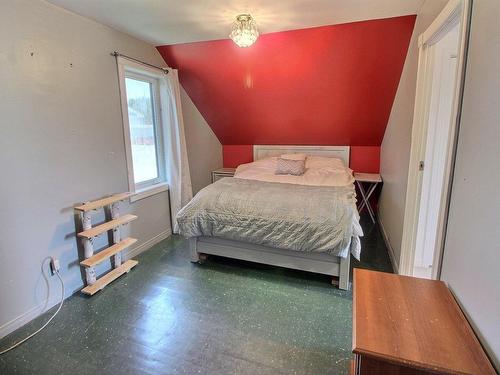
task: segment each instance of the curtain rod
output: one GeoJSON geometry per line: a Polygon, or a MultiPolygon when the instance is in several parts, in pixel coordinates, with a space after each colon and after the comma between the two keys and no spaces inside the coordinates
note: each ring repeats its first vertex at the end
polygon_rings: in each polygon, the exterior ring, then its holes
{"type": "Polygon", "coordinates": [[[122,54],[116,51],[115,51],[110,54],[110,55],[116,57],[121,57],[134,61],[144,65],[148,66],[161,70],[166,74],[168,74],[169,71],[168,68],[161,67],[151,64],[148,63],[132,57],[122,54]]]}

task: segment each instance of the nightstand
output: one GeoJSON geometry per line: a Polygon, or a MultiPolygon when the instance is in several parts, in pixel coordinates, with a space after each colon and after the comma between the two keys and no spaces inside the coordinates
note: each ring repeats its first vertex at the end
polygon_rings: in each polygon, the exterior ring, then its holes
{"type": "Polygon", "coordinates": [[[361,202],[358,206],[358,211],[360,214],[364,207],[366,206],[373,223],[375,223],[375,215],[369,201],[370,198],[376,188],[378,184],[382,182],[381,174],[365,173],[356,173],[355,171],[354,176],[357,185],[360,191],[362,198],[361,202]],[[368,189],[366,192],[363,186],[363,182],[364,183],[368,184],[368,189]]]}
{"type": "Polygon", "coordinates": [[[236,168],[222,168],[212,171],[212,183],[213,183],[222,178],[227,177],[233,177],[235,172],[236,168]]]}

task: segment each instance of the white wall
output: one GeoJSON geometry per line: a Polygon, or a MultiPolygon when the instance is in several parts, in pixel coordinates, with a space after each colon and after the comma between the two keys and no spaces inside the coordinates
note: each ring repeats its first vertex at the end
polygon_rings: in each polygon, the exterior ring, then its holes
{"type": "Polygon", "coordinates": [[[500,275],[498,266],[500,259],[500,202],[498,191],[500,184],[500,75],[499,67],[500,55],[500,2],[496,0],[480,0],[474,2],[462,114],[446,241],[441,278],[446,281],[458,300],[499,370],[500,368],[500,275]]]}
{"type": "MultiPolygon", "coordinates": [[[[500,77],[498,69],[500,57],[500,2],[496,0],[476,0],[473,6],[471,36],[467,67],[466,82],[457,156],[441,278],[449,284],[489,354],[498,368],[500,355],[500,278],[497,265],[500,255],[500,203],[497,192],[500,181],[500,170],[498,166],[500,159],[500,77]]],[[[379,215],[398,264],[400,254],[413,114],[418,53],[417,38],[427,27],[448,1],[442,0],[427,0],[419,13],[405,65],[381,149],[381,172],[384,179],[384,184],[379,203],[379,215]]]]}
{"type": "MultiPolygon", "coordinates": [[[[66,283],[68,296],[82,285],[75,235],[73,207],[76,203],[127,190],[127,176],[117,75],[115,60],[109,53],[115,50],[163,66],[164,62],[153,46],[107,27],[39,0],[2,0],[0,7],[0,164],[2,170],[0,188],[1,203],[0,208],[0,337],[38,314],[48,297],[50,306],[59,298],[59,286],[54,276],[49,278],[49,289],[41,271],[42,260],[50,255],[60,258],[62,275],[66,283]]],[[[133,212],[140,218],[131,225],[131,235],[139,239],[138,247],[167,236],[170,231],[168,193],[162,193],[131,204],[122,204],[123,212],[133,212]]],[[[196,156],[200,153],[196,141],[188,143],[193,174],[206,176],[210,171],[202,169],[212,164],[197,163],[191,154],[194,146],[196,156]]],[[[187,128],[203,128],[193,116],[193,110],[185,99],[182,104],[187,116],[187,128]]],[[[220,147],[212,139],[205,148],[206,153],[221,153],[220,147]]],[[[197,188],[209,180],[195,178],[197,188]]],[[[104,246],[102,239],[98,244],[104,246]]]]}
{"type": "Polygon", "coordinates": [[[416,85],[418,58],[418,37],[432,22],[446,4],[448,0],[426,0],[418,13],[406,60],[381,147],[381,164],[380,169],[384,182],[378,205],[379,220],[382,225],[392,250],[395,263],[399,265],[403,225],[411,141],[411,134],[416,85]]]}
{"type": "Polygon", "coordinates": [[[222,167],[223,163],[222,156],[222,146],[218,139],[183,88],[181,88],[181,97],[183,112],[190,170],[194,195],[202,188],[211,183],[211,171],[222,167]]]}

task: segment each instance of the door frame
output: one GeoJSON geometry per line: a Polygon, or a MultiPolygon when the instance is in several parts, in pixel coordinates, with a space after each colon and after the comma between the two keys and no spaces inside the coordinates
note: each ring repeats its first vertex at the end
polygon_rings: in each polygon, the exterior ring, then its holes
{"type": "Polygon", "coordinates": [[[442,253],[444,245],[452,177],[454,166],[459,127],[469,34],[472,5],[472,0],[450,0],[441,12],[428,28],[418,38],[419,53],[415,104],[412,131],[412,136],[403,230],[399,268],[399,274],[412,276],[414,267],[418,223],[422,186],[422,176],[421,161],[424,161],[423,169],[425,169],[425,156],[430,103],[432,86],[432,74],[434,67],[433,51],[429,47],[438,41],[458,23],[460,28],[457,68],[450,128],[450,137],[451,141],[446,151],[445,166],[445,179],[441,195],[437,228],[436,249],[434,256],[432,279],[440,279],[442,253]]]}

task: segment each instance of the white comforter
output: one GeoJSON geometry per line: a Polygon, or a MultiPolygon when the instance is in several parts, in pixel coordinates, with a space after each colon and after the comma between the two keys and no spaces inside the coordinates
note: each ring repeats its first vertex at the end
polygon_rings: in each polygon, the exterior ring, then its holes
{"type": "Polygon", "coordinates": [[[308,156],[306,160],[306,171],[303,176],[275,175],[277,158],[273,157],[242,165],[238,167],[234,178],[224,178],[204,188],[176,215],[180,234],[186,237],[212,236],[291,250],[310,252],[323,252],[342,257],[348,257],[350,252],[359,260],[361,247],[359,237],[363,235],[356,207],[352,171],[344,165],[340,159],[308,156]]]}
{"type": "Polygon", "coordinates": [[[360,255],[360,237],[363,233],[359,223],[359,218],[354,201],[354,186],[308,186],[234,178],[223,178],[201,190],[188,204],[179,211],[177,218],[180,234],[187,238],[203,236],[217,237],[277,248],[306,252],[322,252],[345,258],[351,252],[358,260],[360,255]]]}

